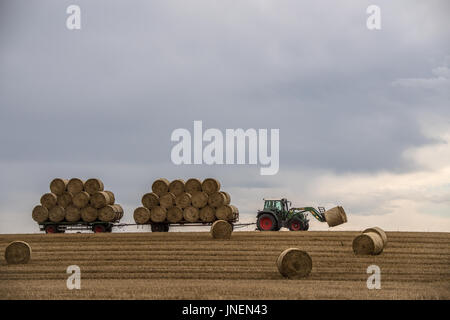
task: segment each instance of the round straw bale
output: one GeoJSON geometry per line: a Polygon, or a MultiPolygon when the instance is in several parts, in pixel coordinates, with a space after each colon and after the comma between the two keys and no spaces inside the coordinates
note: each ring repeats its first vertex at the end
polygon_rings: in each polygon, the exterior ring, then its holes
{"type": "Polygon", "coordinates": [[[224,192],[214,192],[213,194],[209,195],[208,202],[208,204],[212,207],[213,207],[217,208],[230,203],[230,199],[228,194],[224,192]]]}
{"type": "Polygon", "coordinates": [[[196,192],[202,191],[202,184],[200,180],[195,178],[191,178],[187,180],[185,184],[185,192],[192,194],[196,192]]]}
{"type": "Polygon", "coordinates": [[[352,246],[353,250],[356,255],[376,255],[380,254],[383,250],[383,241],[381,237],[378,233],[372,232],[367,232],[369,233],[364,233],[354,238],[352,246]]]}
{"type": "Polygon", "coordinates": [[[152,192],[158,195],[159,196],[161,196],[165,194],[169,191],[169,186],[170,184],[168,180],[164,178],[160,178],[160,179],[155,180],[152,185],[152,192]]]}
{"type": "Polygon", "coordinates": [[[45,207],[48,209],[50,209],[57,205],[57,198],[56,194],[52,193],[47,193],[43,195],[42,196],[40,199],[40,203],[45,207]]]}
{"type": "Polygon", "coordinates": [[[23,241],[13,241],[6,247],[5,252],[5,259],[8,264],[24,264],[28,263],[31,257],[31,255],[32,251],[30,245],[23,241]]]}
{"type": "Polygon", "coordinates": [[[117,205],[106,205],[98,210],[98,219],[104,222],[113,222],[119,220],[122,216],[123,210],[121,213],[121,207],[117,205]]]}
{"type": "Polygon", "coordinates": [[[56,178],[52,180],[50,184],[50,188],[51,192],[57,195],[61,195],[64,191],[66,191],[68,180],[66,179],[56,178]]]}
{"type": "Polygon", "coordinates": [[[277,266],[279,271],[281,275],[288,278],[295,279],[306,277],[309,275],[312,269],[312,260],[308,253],[297,248],[290,248],[285,250],[281,253],[277,259],[277,266]]]}
{"type": "Polygon", "coordinates": [[[133,214],[134,220],[137,224],[143,224],[147,223],[150,219],[150,211],[148,208],[144,207],[139,207],[134,210],[134,216],[133,214]]]}
{"type": "Polygon", "coordinates": [[[76,222],[80,220],[81,218],[81,210],[75,206],[74,205],[70,205],[66,208],[65,209],[65,220],[69,222],[76,222]]]}
{"type": "Polygon", "coordinates": [[[175,196],[173,193],[169,192],[160,197],[159,202],[160,202],[160,206],[166,208],[166,209],[171,207],[175,205],[175,196]]]}
{"type": "Polygon", "coordinates": [[[231,202],[231,198],[230,194],[224,191],[220,191],[221,193],[225,195],[226,200],[224,204],[230,204],[231,202]]]}
{"type": "Polygon", "coordinates": [[[325,219],[330,228],[344,223],[346,218],[345,212],[342,207],[337,206],[329,210],[328,210],[324,213],[325,219]]]}
{"type": "Polygon", "coordinates": [[[90,195],[87,192],[83,191],[73,195],[72,200],[72,202],[76,207],[81,208],[86,207],[89,203],[90,199],[90,195]]]}
{"type": "Polygon", "coordinates": [[[183,193],[177,196],[176,196],[175,200],[176,206],[177,206],[183,209],[191,205],[192,196],[188,193],[183,193]]]}
{"type": "Polygon", "coordinates": [[[103,207],[108,205],[112,205],[111,199],[108,193],[103,191],[99,191],[90,196],[90,204],[95,208],[99,209],[103,207]]]}
{"type": "Polygon", "coordinates": [[[169,186],[169,192],[173,193],[176,197],[177,196],[185,192],[185,184],[184,180],[180,179],[176,179],[171,182],[169,186]]]}
{"type": "Polygon", "coordinates": [[[207,205],[208,203],[208,195],[207,193],[202,191],[203,192],[194,192],[196,193],[192,194],[191,201],[192,206],[197,208],[201,208],[207,205]]]}
{"type": "Polygon", "coordinates": [[[66,191],[61,194],[57,196],[57,204],[65,208],[69,206],[72,202],[73,195],[69,192],[66,191]]]}
{"type": "Polygon", "coordinates": [[[160,223],[161,222],[165,221],[167,216],[167,209],[163,207],[159,206],[155,206],[157,207],[152,208],[150,212],[150,218],[152,222],[160,223]]]}
{"type": "Polygon", "coordinates": [[[84,190],[90,194],[91,195],[95,194],[97,192],[102,191],[104,190],[104,186],[103,182],[99,179],[93,178],[89,178],[84,184],[84,190]]]}
{"type": "Polygon", "coordinates": [[[88,222],[93,222],[97,220],[98,218],[98,210],[95,208],[91,206],[87,206],[81,209],[81,217],[83,221],[88,222]]]}
{"type": "Polygon", "coordinates": [[[151,209],[154,207],[159,205],[159,196],[156,194],[152,192],[153,193],[147,193],[142,197],[141,201],[144,207],[151,209]]]}
{"type": "Polygon", "coordinates": [[[372,227],[374,228],[369,228],[363,231],[363,233],[373,232],[376,233],[382,238],[383,242],[383,247],[385,248],[387,244],[388,241],[386,233],[381,228],[377,227],[372,227]]]}
{"type": "Polygon", "coordinates": [[[195,207],[191,206],[187,206],[183,211],[183,216],[186,221],[191,222],[198,222],[199,218],[199,209],[195,207]]]}
{"type": "Polygon", "coordinates": [[[49,217],[50,221],[55,222],[60,222],[64,220],[65,216],[65,209],[61,206],[57,205],[55,206],[49,210],[49,217]]]}
{"type": "Polygon", "coordinates": [[[206,222],[212,222],[215,220],[216,220],[215,214],[215,210],[213,207],[209,206],[206,206],[201,209],[200,208],[199,216],[201,221],[206,222]]]}
{"type": "Polygon", "coordinates": [[[219,181],[213,178],[206,178],[202,183],[202,191],[206,192],[209,195],[214,194],[212,193],[216,192],[220,191],[220,188],[221,186],[219,181]]]}
{"type": "Polygon", "coordinates": [[[118,217],[117,220],[119,220],[123,218],[124,212],[124,211],[121,205],[119,204],[113,204],[112,206],[114,207],[118,217]]]}
{"type": "Polygon", "coordinates": [[[222,220],[217,220],[212,224],[210,232],[213,238],[216,239],[230,239],[233,230],[232,226],[229,222],[222,220]]]}
{"type": "Polygon", "coordinates": [[[216,209],[216,213],[215,211],[216,218],[220,220],[231,221],[235,219],[238,212],[238,210],[235,206],[231,205],[224,205],[216,209]]]}
{"type": "Polygon", "coordinates": [[[84,181],[78,178],[73,178],[71,179],[70,179],[67,185],[67,191],[68,191],[74,195],[83,191],[84,191],[84,181]]]}
{"type": "Polygon", "coordinates": [[[115,196],[113,192],[111,191],[106,190],[103,192],[107,193],[110,199],[110,203],[109,204],[113,205],[115,202],[115,196]]]}
{"type": "Polygon", "coordinates": [[[45,207],[41,205],[36,205],[38,206],[35,206],[32,212],[32,216],[33,220],[39,223],[42,223],[48,220],[49,214],[49,210],[45,207]]]}
{"type": "Polygon", "coordinates": [[[167,210],[167,220],[172,223],[177,223],[183,220],[183,209],[177,206],[173,206],[167,210]]]}

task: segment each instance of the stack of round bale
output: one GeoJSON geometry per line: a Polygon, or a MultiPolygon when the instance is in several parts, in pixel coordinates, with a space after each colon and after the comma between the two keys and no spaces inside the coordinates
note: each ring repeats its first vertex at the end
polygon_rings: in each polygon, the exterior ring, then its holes
{"type": "Polygon", "coordinates": [[[158,223],[212,223],[217,220],[236,221],[239,214],[238,208],[230,204],[231,200],[230,196],[227,192],[221,191],[221,185],[218,180],[211,178],[207,178],[202,181],[196,178],[192,178],[185,181],[181,179],[176,179],[170,182],[166,178],[161,178],[154,181],[151,188],[152,192],[146,193],[142,198],[142,207],[138,207],[134,212],[134,219],[137,224],[158,223]]]}
{"type": "Polygon", "coordinates": [[[66,222],[71,222],[75,223],[83,221],[88,223],[97,221],[108,222],[112,222],[119,221],[123,216],[123,209],[119,204],[115,204],[115,197],[113,192],[104,190],[104,183],[99,179],[94,178],[84,181],[77,178],[73,178],[69,180],[57,178],[50,182],[50,192],[43,195],[40,200],[40,205],[35,206],[32,212],[33,219],[40,224],[51,221],[55,223],[66,222]]]}
{"type": "Polygon", "coordinates": [[[372,227],[374,228],[369,228],[363,231],[363,233],[354,238],[352,245],[354,253],[357,255],[377,255],[381,253],[387,244],[387,236],[385,232],[381,228],[377,227],[372,227]]]}

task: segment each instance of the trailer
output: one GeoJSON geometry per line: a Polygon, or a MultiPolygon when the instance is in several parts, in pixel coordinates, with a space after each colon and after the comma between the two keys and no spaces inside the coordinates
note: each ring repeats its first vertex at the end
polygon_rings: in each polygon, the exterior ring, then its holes
{"type": "Polygon", "coordinates": [[[65,221],[56,223],[49,221],[39,224],[40,231],[44,231],[49,234],[58,233],[64,233],[67,231],[92,231],[95,233],[99,233],[112,232],[113,227],[118,227],[125,226],[125,224],[120,224],[116,222],[105,222],[101,221],[87,222],[82,221],[74,222],[69,222],[65,221]]]}

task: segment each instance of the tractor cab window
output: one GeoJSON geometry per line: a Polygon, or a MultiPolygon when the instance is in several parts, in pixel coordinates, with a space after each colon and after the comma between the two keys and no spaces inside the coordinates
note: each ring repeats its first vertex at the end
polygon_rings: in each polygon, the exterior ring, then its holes
{"type": "Polygon", "coordinates": [[[282,211],[282,206],[281,201],[277,200],[267,200],[265,203],[265,209],[274,209],[282,211]]]}

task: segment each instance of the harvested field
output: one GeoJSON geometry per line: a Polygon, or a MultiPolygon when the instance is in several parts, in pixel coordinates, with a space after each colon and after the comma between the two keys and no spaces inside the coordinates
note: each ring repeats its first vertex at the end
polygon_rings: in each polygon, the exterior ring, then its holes
{"type": "Polygon", "coordinates": [[[450,299],[450,233],[386,232],[390,243],[379,256],[354,256],[351,242],[361,232],[234,232],[230,240],[214,240],[208,232],[71,234],[0,235],[0,299],[450,299]],[[309,253],[313,261],[312,273],[305,279],[293,280],[284,279],[278,271],[276,261],[281,251],[294,246],[309,253]],[[7,245],[14,240],[26,241],[32,247],[32,259],[26,265],[7,265],[4,259],[4,252],[7,245]],[[366,283],[368,276],[365,269],[373,263],[381,268],[381,290],[367,290],[366,283]],[[78,265],[81,269],[81,290],[67,290],[66,285],[68,265],[78,265]]]}

